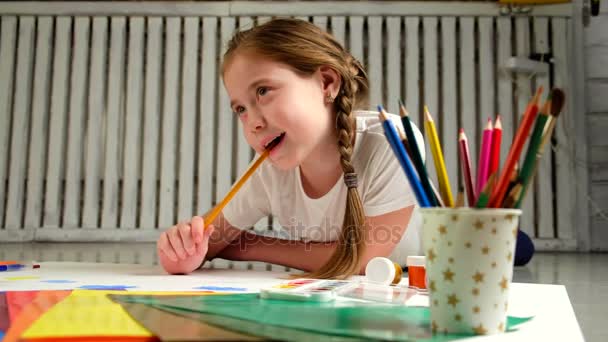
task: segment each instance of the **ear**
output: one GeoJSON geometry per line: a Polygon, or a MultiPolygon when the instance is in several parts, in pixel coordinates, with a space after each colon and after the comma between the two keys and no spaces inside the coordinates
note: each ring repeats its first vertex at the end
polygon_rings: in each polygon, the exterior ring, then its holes
{"type": "Polygon", "coordinates": [[[318,73],[320,78],[321,84],[321,89],[324,95],[330,94],[334,98],[337,96],[341,86],[342,79],[335,69],[325,65],[319,68],[318,73]]]}

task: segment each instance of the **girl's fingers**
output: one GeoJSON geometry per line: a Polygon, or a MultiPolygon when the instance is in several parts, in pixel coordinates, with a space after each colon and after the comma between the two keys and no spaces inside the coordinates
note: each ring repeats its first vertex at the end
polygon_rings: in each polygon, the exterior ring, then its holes
{"type": "Polygon", "coordinates": [[[207,245],[208,245],[209,240],[211,235],[215,229],[216,228],[212,225],[210,225],[204,230],[202,238],[202,244],[207,245]]]}
{"type": "Polygon", "coordinates": [[[213,232],[214,231],[214,227],[213,225],[209,225],[206,229],[205,227],[203,234],[202,232],[201,242],[196,244],[196,251],[197,255],[207,254],[206,253],[208,249],[209,237],[213,232]]]}
{"type": "Polygon", "coordinates": [[[169,231],[167,233],[169,240],[175,252],[179,259],[186,259],[187,256],[185,251],[179,231],[179,227],[178,229],[172,229],[169,231]]]}
{"type": "Polygon", "coordinates": [[[182,241],[183,246],[185,250],[189,255],[193,255],[195,251],[195,244],[192,238],[191,227],[189,224],[183,224],[178,227],[179,235],[182,241]]]}
{"type": "Polygon", "coordinates": [[[163,232],[160,236],[157,245],[158,250],[164,254],[168,259],[174,262],[175,262],[179,259],[178,258],[173,249],[168,239],[167,232],[163,232]]]}
{"type": "Polygon", "coordinates": [[[203,238],[204,224],[205,224],[203,218],[199,216],[196,216],[191,219],[191,227],[192,237],[195,243],[197,244],[201,243],[203,238]]]}

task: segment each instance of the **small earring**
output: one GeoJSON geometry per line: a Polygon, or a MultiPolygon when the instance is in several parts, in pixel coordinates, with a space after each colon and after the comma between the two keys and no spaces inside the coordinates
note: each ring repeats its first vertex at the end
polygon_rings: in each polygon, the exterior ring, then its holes
{"type": "Polygon", "coordinates": [[[329,93],[328,93],[325,98],[325,102],[328,104],[330,104],[334,102],[334,97],[329,93]]]}

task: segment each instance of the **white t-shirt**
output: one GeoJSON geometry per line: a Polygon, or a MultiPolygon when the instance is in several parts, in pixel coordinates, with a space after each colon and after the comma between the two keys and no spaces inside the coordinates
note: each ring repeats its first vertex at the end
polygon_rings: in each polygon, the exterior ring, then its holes
{"type": "MultiPolygon", "coordinates": [[[[271,215],[281,225],[281,231],[272,231],[272,235],[280,238],[307,241],[336,241],[341,230],[345,211],[347,188],[341,176],[329,192],[320,198],[312,199],[304,192],[301,180],[299,166],[292,170],[284,171],[274,167],[271,163],[263,163],[222,211],[223,215],[233,227],[247,229],[253,226],[262,218],[271,215]]],[[[421,255],[421,238],[420,233],[421,221],[416,200],[405,175],[387,140],[377,112],[365,111],[356,111],[355,115],[356,119],[356,139],[351,160],[358,177],[358,189],[363,205],[365,216],[372,217],[392,212],[407,207],[415,205],[415,209],[406,231],[391,254],[390,259],[404,266],[407,255],[421,255]]],[[[373,233],[376,240],[389,242],[398,237],[393,228],[377,227],[373,233]]],[[[390,120],[402,131],[401,119],[397,115],[389,114],[390,120]]],[[[424,147],[421,133],[415,127],[415,132],[419,146],[424,147]]],[[[424,158],[424,148],[421,148],[422,153],[424,158]]]]}

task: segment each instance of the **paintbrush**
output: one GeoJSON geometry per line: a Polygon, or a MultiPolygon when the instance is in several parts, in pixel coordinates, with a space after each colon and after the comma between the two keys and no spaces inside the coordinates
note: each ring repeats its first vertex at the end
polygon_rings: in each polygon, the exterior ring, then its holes
{"type": "MultiPolygon", "coordinates": [[[[528,190],[529,186],[525,186],[525,184],[531,184],[535,176],[545,147],[549,142],[552,136],[558,118],[564,106],[565,100],[565,93],[559,88],[554,88],[551,92],[551,103],[549,107],[549,113],[550,117],[544,127],[541,140],[535,155],[534,163],[528,180],[524,185],[522,190],[515,204],[514,208],[519,208],[528,190]]],[[[521,182],[525,181],[520,178],[519,181],[521,182]]]]}

